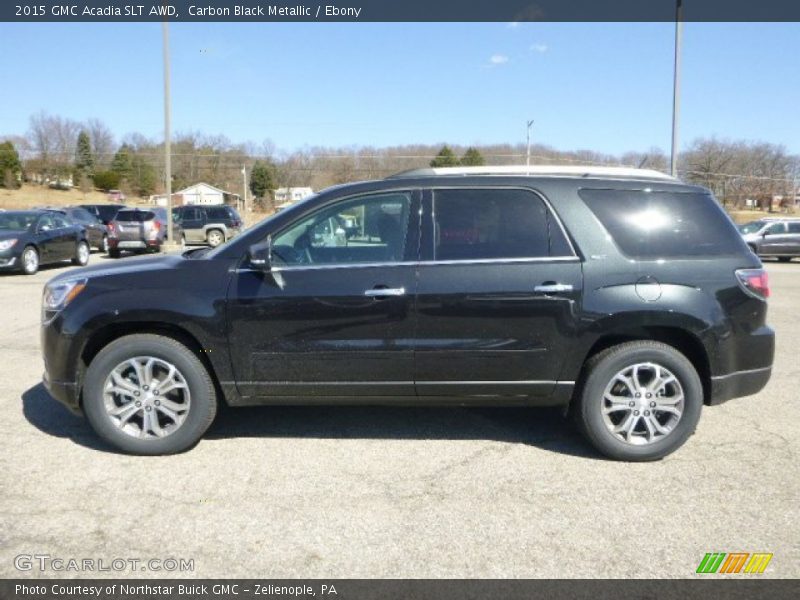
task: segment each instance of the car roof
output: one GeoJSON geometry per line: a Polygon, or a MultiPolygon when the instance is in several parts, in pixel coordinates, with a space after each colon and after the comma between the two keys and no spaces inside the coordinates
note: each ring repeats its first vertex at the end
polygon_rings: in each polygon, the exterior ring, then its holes
{"type": "Polygon", "coordinates": [[[669,181],[678,182],[676,178],[656,170],[625,167],[592,166],[530,165],[510,166],[481,166],[437,168],[433,167],[408,170],[387,177],[387,179],[398,179],[443,176],[447,177],[504,176],[522,176],[545,177],[611,179],[669,181]]]}

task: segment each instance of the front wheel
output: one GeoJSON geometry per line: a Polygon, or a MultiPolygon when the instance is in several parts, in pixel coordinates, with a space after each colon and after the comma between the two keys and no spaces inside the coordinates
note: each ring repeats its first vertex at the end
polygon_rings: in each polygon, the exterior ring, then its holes
{"type": "Polygon", "coordinates": [[[690,361],[673,347],[654,341],[635,341],[614,346],[592,357],[587,365],[586,377],[580,389],[574,414],[578,425],[588,440],[598,451],[614,459],[628,461],[647,461],[660,459],[678,449],[695,430],[703,404],[703,388],[699,376],[690,361]]]}
{"type": "Polygon", "coordinates": [[[78,266],[84,266],[88,264],[90,255],[90,249],[89,244],[85,241],[79,241],[76,247],[76,251],[75,255],[72,260],[72,264],[78,266]]]}
{"type": "Polygon", "coordinates": [[[23,251],[21,257],[22,272],[28,275],[33,275],[38,271],[39,265],[39,255],[37,250],[32,246],[28,246],[23,251]]]}
{"type": "Polygon", "coordinates": [[[83,396],[83,407],[88,420],[99,436],[123,452],[142,455],[161,455],[181,452],[196,444],[213,421],[217,408],[216,393],[210,375],[198,357],[185,346],[172,338],[150,334],[137,334],[119,338],[101,350],[91,363],[87,371],[83,396]]]}

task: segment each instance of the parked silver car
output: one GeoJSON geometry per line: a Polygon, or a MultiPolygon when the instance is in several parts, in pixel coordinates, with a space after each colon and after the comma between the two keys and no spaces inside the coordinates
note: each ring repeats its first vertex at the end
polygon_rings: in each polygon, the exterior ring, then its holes
{"type": "Polygon", "coordinates": [[[794,257],[800,256],[800,218],[783,217],[779,218],[769,217],[747,223],[738,227],[741,234],[754,253],[761,257],[774,257],[783,262],[788,262],[794,257]]]}
{"type": "Polygon", "coordinates": [[[173,217],[180,223],[186,244],[206,244],[215,247],[240,234],[243,229],[243,223],[241,217],[233,207],[225,205],[208,206],[204,205],[189,205],[173,208],[173,217]]]}
{"type": "MultiPolygon", "coordinates": [[[[160,250],[162,243],[167,239],[167,213],[165,209],[157,207],[150,209],[140,209],[136,208],[120,210],[109,224],[108,253],[113,258],[119,257],[122,251],[143,252],[147,251],[156,252],[160,250]]],[[[173,235],[176,240],[182,240],[182,234],[179,223],[173,222],[173,235]]]]}

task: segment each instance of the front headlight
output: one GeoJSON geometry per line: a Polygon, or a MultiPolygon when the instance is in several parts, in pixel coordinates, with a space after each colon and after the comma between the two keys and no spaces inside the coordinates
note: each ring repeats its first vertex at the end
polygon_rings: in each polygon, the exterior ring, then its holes
{"type": "Polygon", "coordinates": [[[11,248],[16,244],[18,240],[16,239],[8,239],[0,241],[0,251],[4,251],[7,250],[11,248]]]}
{"type": "Polygon", "coordinates": [[[47,284],[44,289],[42,304],[42,318],[43,322],[49,322],[75,298],[86,287],[87,279],[76,279],[47,284]]]}

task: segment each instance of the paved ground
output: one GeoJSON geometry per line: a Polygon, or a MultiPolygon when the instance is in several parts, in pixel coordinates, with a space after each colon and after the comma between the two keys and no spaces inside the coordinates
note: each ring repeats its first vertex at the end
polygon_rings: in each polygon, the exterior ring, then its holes
{"type": "Polygon", "coordinates": [[[773,286],[770,321],[779,333],[775,376],[764,393],[704,411],[698,432],[676,455],[654,464],[623,464],[601,460],[551,411],[485,409],[269,408],[224,411],[200,446],[182,456],[142,459],[115,454],[98,442],[86,423],[50,400],[39,383],[42,368],[38,337],[39,303],[43,283],[60,269],[48,269],[34,277],[0,276],[0,440],[0,577],[18,576],[13,564],[16,555],[42,553],[61,558],[194,558],[196,577],[689,577],[706,551],[774,552],[766,576],[800,577],[800,525],[798,464],[800,409],[798,402],[800,319],[800,263],[768,265],[773,286]]]}

